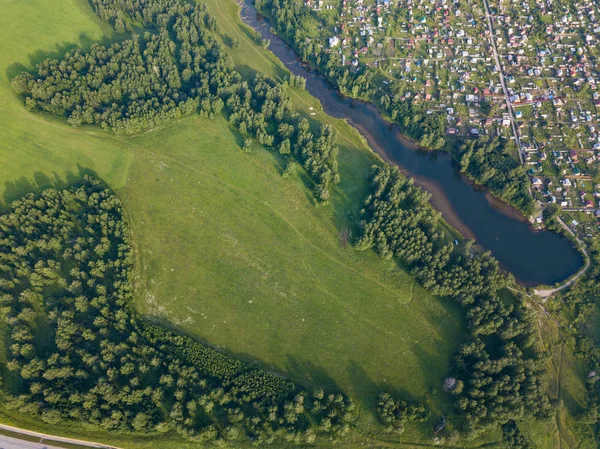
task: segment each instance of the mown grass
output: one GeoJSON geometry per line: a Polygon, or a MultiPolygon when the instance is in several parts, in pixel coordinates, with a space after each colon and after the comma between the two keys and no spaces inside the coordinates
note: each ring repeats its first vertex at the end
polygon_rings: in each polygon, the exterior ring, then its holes
{"type": "MultiPolygon", "coordinates": [[[[314,120],[331,122],[339,133],[341,182],[329,205],[317,206],[300,172],[289,178],[281,177],[281,160],[257,145],[249,155],[239,150],[240,139],[223,118],[211,120],[190,117],[133,138],[118,137],[93,128],[73,130],[61,120],[29,113],[9,87],[10,78],[48,55],[55,56],[74,46],[89,46],[92,42],[112,37],[110,29],[98,20],[84,0],[3,0],[0,18],[0,169],[1,174],[0,197],[4,204],[26,192],[69,183],[88,171],[97,174],[123,198],[134,237],[137,258],[136,277],[136,306],[142,312],[246,360],[277,371],[304,385],[343,389],[361,404],[360,428],[368,433],[377,429],[374,418],[376,394],[382,389],[425,402],[432,408],[434,421],[451,406],[439,387],[463,332],[462,314],[457,305],[432,297],[391,261],[382,261],[370,252],[360,253],[342,244],[339,232],[354,229],[370,165],[377,161],[356,131],[341,121],[331,119],[321,112],[317,101],[304,91],[290,90],[296,108],[314,120]]],[[[208,0],[207,5],[219,22],[223,43],[235,35],[242,43],[237,50],[230,49],[240,73],[250,76],[255,70],[283,79],[287,73],[272,54],[256,46],[237,16],[238,6],[232,1],[208,0]]],[[[171,436],[149,438],[106,435],[76,426],[48,426],[5,409],[2,419],[15,424],[98,439],[126,447],[186,447],[171,436]]],[[[425,424],[422,431],[408,433],[409,441],[430,441],[431,423],[425,424]]]]}
{"type": "Polygon", "coordinates": [[[0,159],[0,202],[5,203],[27,192],[51,185],[66,183],[79,176],[81,170],[92,169],[99,173],[114,187],[121,187],[125,182],[125,176],[131,155],[131,151],[123,151],[122,145],[102,138],[100,133],[96,136],[75,132],[57,120],[53,120],[30,113],[23,107],[22,100],[15,95],[10,86],[10,79],[22,70],[27,69],[48,56],[57,56],[76,46],[88,47],[91,43],[111,36],[111,30],[99,20],[83,0],[52,1],[33,0],[25,2],[14,0],[2,0],[0,19],[0,159]]]}

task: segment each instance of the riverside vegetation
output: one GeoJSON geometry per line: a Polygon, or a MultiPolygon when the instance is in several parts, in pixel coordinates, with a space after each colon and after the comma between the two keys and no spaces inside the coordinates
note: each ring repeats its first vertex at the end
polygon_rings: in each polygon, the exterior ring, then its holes
{"type": "Polygon", "coordinates": [[[356,98],[366,99],[380,106],[389,118],[398,125],[402,133],[412,138],[422,147],[434,150],[448,149],[460,166],[460,170],[476,182],[487,187],[494,195],[518,208],[527,216],[533,212],[534,202],[528,190],[530,183],[525,171],[516,158],[510,155],[517,150],[512,143],[495,140],[490,142],[484,139],[473,141],[454,141],[446,138],[444,120],[441,115],[429,115],[422,105],[416,104],[406,94],[406,85],[393,80],[381,83],[381,72],[370,66],[361,63],[356,69],[343,66],[337,52],[330,51],[315,38],[314,31],[326,26],[315,12],[301,2],[294,0],[256,0],[256,9],[270,18],[276,30],[296,52],[302,60],[308,63],[324,75],[331,84],[343,94],[356,98]]]}
{"type": "MultiPolygon", "coordinates": [[[[129,309],[131,264],[128,238],[119,201],[92,179],[82,187],[30,196],[14,204],[3,228],[7,261],[2,269],[21,275],[23,290],[12,285],[3,297],[11,331],[10,362],[15,407],[42,415],[46,420],[83,419],[109,428],[156,429],[169,420],[182,434],[195,439],[234,439],[241,431],[257,441],[271,441],[278,433],[293,441],[313,442],[319,433],[342,435],[348,432],[354,415],[352,401],[342,395],[307,392],[280,378],[248,367],[186,338],[139,320],[129,309]],[[54,333],[53,344],[40,348],[37,326],[41,324],[54,333]],[[39,239],[39,246],[31,236],[45,236],[50,225],[62,239],[39,239]],[[72,245],[81,245],[82,266],[71,259],[72,245]],[[96,327],[101,338],[89,330],[96,327]]],[[[129,134],[195,111],[208,116],[226,112],[230,121],[247,139],[254,139],[292,161],[299,161],[315,182],[316,197],[325,202],[332,184],[339,182],[333,132],[326,126],[313,136],[309,123],[292,111],[283,88],[272,80],[258,75],[252,83],[243,82],[212,35],[217,25],[200,4],[181,2],[92,1],[97,13],[122,33],[143,25],[147,32],[109,47],[94,45],[89,52],[71,51],[61,60],[47,60],[38,65],[35,74],[22,73],[12,83],[30,109],[66,117],[73,126],[95,124],[129,134]]],[[[469,340],[458,350],[447,389],[464,421],[455,427],[475,433],[491,425],[504,424],[509,435],[517,435],[516,422],[528,412],[544,418],[551,410],[541,377],[541,358],[527,313],[519,303],[506,303],[497,293],[511,281],[489,254],[472,254],[468,245],[457,251],[443,239],[444,231],[424,192],[416,188],[395,169],[385,166],[373,170],[371,191],[364,206],[357,245],[361,250],[372,248],[384,258],[397,257],[423,285],[439,295],[450,296],[464,307],[468,321],[469,340]]],[[[401,430],[405,421],[425,418],[422,406],[384,397],[379,407],[380,419],[388,430],[401,430]]]]}

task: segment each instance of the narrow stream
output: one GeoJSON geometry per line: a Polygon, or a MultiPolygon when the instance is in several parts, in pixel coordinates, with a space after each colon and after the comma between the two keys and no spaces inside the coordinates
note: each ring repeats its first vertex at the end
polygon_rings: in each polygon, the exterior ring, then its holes
{"type": "Polygon", "coordinates": [[[292,73],[307,78],[307,90],[322,103],[325,112],[333,117],[342,118],[357,129],[367,140],[372,149],[389,162],[398,166],[405,175],[414,178],[415,183],[432,194],[431,202],[435,208],[441,211],[444,218],[467,238],[473,238],[481,246],[491,251],[505,269],[511,272],[524,285],[554,284],[565,279],[576,272],[583,264],[583,259],[567,239],[557,234],[546,231],[537,231],[513,208],[496,200],[483,190],[472,185],[452,166],[450,156],[444,153],[426,152],[419,150],[409,141],[402,137],[397,126],[385,120],[374,105],[342,96],[322,77],[302,65],[294,51],[279,37],[271,33],[269,23],[255,10],[252,0],[243,0],[241,16],[244,22],[270,41],[270,49],[292,73]]]}

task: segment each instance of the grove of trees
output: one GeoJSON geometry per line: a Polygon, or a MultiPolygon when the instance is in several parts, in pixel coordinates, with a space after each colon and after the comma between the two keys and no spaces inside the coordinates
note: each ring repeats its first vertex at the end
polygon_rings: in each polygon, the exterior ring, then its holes
{"type": "Polygon", "coordinates": [[[344,395],[303,389],[283,378],[249,366],[186,337],[140,319],[132,309],[132,264],[134,259],[121,201],[97,180],[87,177],[81,185],[63,190],[48,189],[38,195],[30,194],[12,203],[8,212],[0,217],[0,308],[7,334],[7,358],[4,387],[10,397],[9,406],[22,412],[39,415],[45,422],[56,423],[66,420],[86,421],[110,430],[118,429],[150,432],[175,430],[184,437],[200,442],[248,438],[257,443],[268,443],[279,437],[292,442],[312,443],[321,435],[333,438],[347,434],[356,415],[352,401],[344,395]]]}
{"type": "Polygon", "coordinates": [[[492,139],[483,137],[465,141],[453,155],[462,172],[479,184],[484,185],[491,191],[493,195],[513,205],[527,215],[531,215],[534,210],[535,201],[529,191],[531,183],[524,168],[514,156],[510,154],[510,146],[496,138],[492,139]]]}
{"type": "MultiPolygon", "coordinates": [[[[253,79],[243,82],[232,61],[215,38],[217,23],[201,3],[172,0],[124,1],[120,0],[93,0],[92,4],[100,16],[114,25],[118,33],[143,27],[144,32],[109,46],[94,44],[88,51],[72,50],[59,59],[47,59],[36,65],[34,73],[23,72],[12,80],[13,90],[24,97],[26,107],[31,110],[65,117],[72,126],[93,124],[121,133],[135,133],[195,112],[210,118],[224,112],[249,145],[255,138],[261,145],[279,152],[284,158],[297,160],[313,180],[315,194],[320,201],[329,199],[331,184],[339,182],[335,136],[330,126],[311,131],[309,122],[291,109],[291,101],[282,85],[259,74],[253,79]]],[[[302,88],[306,80],[293,76],[289,81],[292,85],[302,88]]]]}
{"type": "Polygon", "coordinates": [[[419,422],[423,421],[427,418],[428,414],[424,406],[420,404],[394,400],[392,396],[388,393],[382,393],[379,398],[378,405],[378,415],[387,432],[393,432],[399,434],[403,433],[404,429],[404,424],[408,421],[419,422]]]}
{"type": "Polygon", "coordinates": [[[372,248],[384,258],[397,257],[424,286],[436,294],[451,297],[465,308],[469,338],[460,346],[452,367],[453,381],[447,389],[455,398],[455,407],[464,418],[468,431],[477,431],[489,425],[503,424],[527,415],[547,418],[551,409],[542,375],[544,368],[542,354],[536,347],[528,312],[517,303],[508,303],[499,296],[499,290],[507,286],[509,278],[501,272],[497,262],[489,253],[477,253],[469,243],[464,248],[454,250],[453,244],[444,242],[444,233],[439,223],[439,216],[428,203],[429,196],[401,174],[398,169],[387,165],[373,168],[371,192],[365,201],[360,228],[361,232],[357,247],[364,250],[372,248]]]}

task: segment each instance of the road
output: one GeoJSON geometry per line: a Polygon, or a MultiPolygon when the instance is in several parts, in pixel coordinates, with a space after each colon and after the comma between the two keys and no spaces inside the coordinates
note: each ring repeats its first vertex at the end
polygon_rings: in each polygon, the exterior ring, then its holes
{"type": "Polygon", "coordinates": [[[6,436],[0,435],[0,449],[62,449],[56,446],[51,446],[41,443],[31,442],[18,439],[6,436]]]}
{"type": "Polygon", "coordinates": [[[513,132],[518,149],[518,153],[522,166],[524,163],[523,155],[521,149],[521,145],[515,118],[511,104],[510,97],[506,84],[503,70],[498,53],[496,43],[494,38],[494,34],[488,0],[484,0],[484,3],[486,11],[486,18],[490,35],[490,39],[495,60],[497,68],[499,72],[501,85],[504,93],[509,116],[513,132]]]}
{"type": "Polygon", "coordinates": [[[564,223],[560,217],[557,217],[557,219],[563,228],[569,233],[574,236],[584,254],[585,260],[585,265],[578,273],[565,283],[558,287],[553,289],[541,290],[534,290],[534,293],[544,300],[545,300],[553,294],[565,289],[569,287],[583,275],[587,271],[590,266],[590,259],[583,243],[568,226],[564,223]]]}
{"type": "Polygon", "coordinates": [[[0,449],[63,449],[55,444],[64,443],[83,447],[99,449],[118,449],[118,448],[100,443],[51,435],[41,433],[2,424],[0,424],[0,430],[11,432],[17,436],[20,434],[39,439],[39,443],[30,442],[0,435],[0,449]],[[43,444],[44,440],[52,441],[52,445],[43,444]]]}

